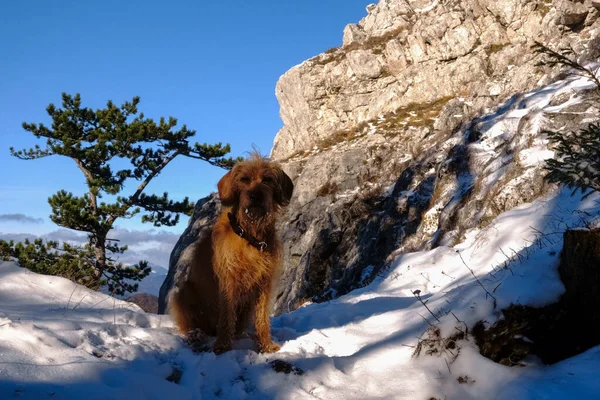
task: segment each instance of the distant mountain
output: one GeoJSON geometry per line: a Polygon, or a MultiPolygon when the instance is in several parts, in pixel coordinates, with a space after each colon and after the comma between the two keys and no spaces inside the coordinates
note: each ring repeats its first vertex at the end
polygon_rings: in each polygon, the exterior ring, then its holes
{"type": "Polygon", "coordinates": [[[152,269],[152,271],[143,281],[139,283],[138,291],[135,293],[146,293],[158,296],[160,288],[167,274],[168,270],[164,267],[150,264],[152,269]]]}
{"type": "MultiPolygon", "coordinates": [[[[133,293],[128,293],[121,297],[123,298],[127,298],[133,295],[138,294],[145,293],[153,295],[158,297],[160,288],[164,281],[167,275],[167,269],[161,266],[156,265],[149,263],[152,269],[151,273],[138,284],[138,290],[133,293]]],[[[109,294],[106,288],[102,288],[103,293],[109,294]]]]}

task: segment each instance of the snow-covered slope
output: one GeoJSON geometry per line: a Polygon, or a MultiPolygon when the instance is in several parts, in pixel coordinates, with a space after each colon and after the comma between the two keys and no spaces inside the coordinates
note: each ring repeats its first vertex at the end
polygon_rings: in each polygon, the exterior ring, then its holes
{"type": "Polygon", "coordinates": [[[600,390],[596,374],[600,367],[600,346],[553,366],[543,366],[533,360],[524,368],[505,367],[483,358],[472,343],[463,340],[459,355],[454,362],[447,356],[412,356],[414,344],[434,319],[413,293],[417,289],[427,305],[441,320],[442,334],[449,334],[457,324],[455,317],[469,324],[483,318],[492,321],[499,316],[497,310],[511,303],[542,305],[554,301],[564,290],[556,270],[562,239],[557,232],[582,223],[589,215],[600,213],[599,196],[591,196],[583,200],[565,190],[502,214],[484,230],[470,232],[465,242],[454,248],[440,247],[434,250],[400,256],[390,269],[368,286],[328,303],[308,305],[273,320],[273,336],[284,345],[277,355],[258,355],[243,342],[237,344],[238,349],[220,356],[211,353],[193,354],[173,331],[169,317],[145,314],[135,306],[83,288],[61,278],[37,275],[8,262],[0,263],[0,399],[161,399],[173,397],[180,399],[411,399],[547,399],[594,398],[600,390]],[[303,369],[304,375],[275,373],[267,362],[274,359],[285,360],[303,369]],[[494,311],[493,302],[476,280],[470,269],[489,292],[493,292],[498,304],[494,311]],[[166,380],[176,370],[183,371],[178,384],[166,380]],[[458,383],[457,378],[466,376],[467,383],[458,383]],[[542,239],[539,232],[548,233],[542,239]]]}
{"type": "MultiPolygon", "coordinates": [[[[461,243],[453,247],[441,246],[429,251],[402,254],[369,285],[327,303],[309,304],[273,320],[273,337],[283,345],[280,353],[269,355],[256,354],[247,338],[236,343],[236,350],[216,357],[213,353],[194,354],[175,332],[170,317],[146,314],[136,306],[84,288],[62,278],[37,275],[8,262],[0,263],[0,399],[200,399],[405,399],[409,400],[528,399],[599,398],[600,346],[550,367],[530,358],[522,368],[503,367],[481,356],[472,341],[462,339],[452,351],[414,357],[415,347],[432,324],[439,326],[442,338],[484,319],[491,324],[501,316],[499,310],[511,304],[542,306],[556,301],[564,290],[556,269],[562,245],[562,233],[568,228],[599,222],[600,194],[584,198],[565,189],[551,191],[543,197],[500,214],[484,228],[467,230],[461,243]],[[269,363],[273,360],[284,360],[300,368],[304,374],[276,373],[269,363]]],[[[541,111],[528,122],[537,136],[518,153],[524,171],[552,155],[536,127],[543,113],[559,112],[561,108],[550,103],[561,92],[568,94],[568,104],[580,101],[576,93],[591,86],[584,78],[569,78],[524,95],[517,109],[499,110],[484,120],[486,137],[473,145],[485,168],[503,168],[483,161],[496,148],[488,142],[506,140],[532,110],[541,111]]],[[[508,183],[515,186],[522,185],[527,176],[525,172],[508,183]]]]}

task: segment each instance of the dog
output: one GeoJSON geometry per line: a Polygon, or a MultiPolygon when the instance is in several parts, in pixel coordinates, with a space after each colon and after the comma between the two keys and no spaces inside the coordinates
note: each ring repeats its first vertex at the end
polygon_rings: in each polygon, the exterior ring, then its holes
{"type": "Polygon", "coordinates": [[[169,301],[170,313],[179,329],[184,335],[199,330],[204,334],[217,337],[213,350],[217,354],[231,350],[234,336],[244,333],[253,318],[258,352],[270,353],[278,351],[281,347],[271,340],[269,312],[271,289],[281,267],[282,247],[275,230],[276,219],[281,210],[289,204],[294,188],[292,181],[280,166],[255,152],[247,159],[238,163],[220,179],[217,186],[222,209],[210,233],[199,238],[194,245],[187,277],[172,291],[169,301]]]}

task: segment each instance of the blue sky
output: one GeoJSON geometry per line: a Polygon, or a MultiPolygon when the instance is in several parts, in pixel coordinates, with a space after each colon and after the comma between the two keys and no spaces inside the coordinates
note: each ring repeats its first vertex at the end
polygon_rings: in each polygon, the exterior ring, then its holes
{"type": "MultiPolygon", "coordinates": [[[[341,44],[343,27],[348,23],[356,22],[366,15],[365,7],[372,1],[354,0],[187,1],[82,1],[78,0],[40,1],[23,0],[2,2],[0,6],[0,148],[0,166],[4,172],[0,184],[0,234],[24,233],[43,234],[58,229],[49,219],[48,196],[63,188],[80,195],[85,191],[84,179],[72,160],[56,156],[33,161],[18,160],[9,155],[9,147],[23,148],[44,143],[21,129],[21,122],[49,122],[45,109],[51,101],[59,106],[61,92],[81,93],[84,106],[103,107],[109,98],[118,104],[137,95],[141,97],[140,109],[147,117],[173,116],[197,132],[197,142],[231,142],[233,155],[241,155],[255,145],[264,153],[269,153],[275,134],[282,125],[274,92],[277,79],[289,68],[321,52],[341,44]],[[29,219],[18,218],[21,213],[29,219]]],[[[196,160],[180,158],[175,160],[148,188],[150,193],[168,191],[173,198],[189,197],[195,200],[213,191],[223,171],[196,160]]],[[[134,230],[151,229],[137,220],[117,222],[118,227],[134,230]]],[[[180,234],[187,223],[186,217],[179,225],[168,230],[174,234],[180,234]]],[[[125,191],[131,191],[136,185],[132,181],[125,191]]]]}

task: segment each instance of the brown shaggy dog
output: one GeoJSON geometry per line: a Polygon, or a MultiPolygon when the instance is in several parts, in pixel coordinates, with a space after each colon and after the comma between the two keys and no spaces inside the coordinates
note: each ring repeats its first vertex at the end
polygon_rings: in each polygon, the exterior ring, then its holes
{"type": "Polygon", "coordinates": [[[231,349],[234,335],[244,333],[253,315],[257,345],[260,352],[277,352],[280,347],[271,341],[269,313],[271,287],[281,263],[281,244],[275,231],[276,217],[279,211],[289,203],[293,189],[293,183],[280,167],[258,154],[253,154],[249,159],[239,163],[218,182],[218,190],[223,209],[210,234],[196,241],[191,264],[185,281],[172,291],[169,301],[170,312],[181,332],[185,334],[197,329],[208,335],[217,336],[213,351],[218,354],[231,349]]]}

